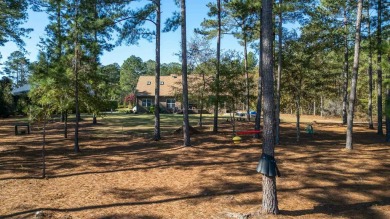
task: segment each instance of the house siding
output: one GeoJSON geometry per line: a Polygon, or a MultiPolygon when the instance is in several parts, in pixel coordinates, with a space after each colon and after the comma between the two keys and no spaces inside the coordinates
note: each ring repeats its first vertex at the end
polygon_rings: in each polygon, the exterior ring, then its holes
{"type": "MultiPolygon", "coordinates": [[[[147,99],[151,99],[152,101],[152,105],[154,105],[155,96],[146,96],[144,97],[137,97],[137,109],[138,113],[148,113],[149,111],[147,107],[143,107],[142,104],[142,100],[147,99]]],[[[163,96],[165,97],[160,97],[160,101],[159,105],[162,113],[170,112],[169,111],[167,108],[167,104],[166,103],[167,99],[174,99],[174,97],[167,97],[163,96]]],[[[181,103],[176,101],[175,104],[175,106],[179,109],[181,109],[182,105],[181,103]]]]}

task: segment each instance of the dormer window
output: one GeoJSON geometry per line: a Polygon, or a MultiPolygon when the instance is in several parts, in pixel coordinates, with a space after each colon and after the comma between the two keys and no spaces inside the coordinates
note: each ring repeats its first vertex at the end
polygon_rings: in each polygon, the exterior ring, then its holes
{"type": "Polygon", "coordinates": [[[162,81],[161,80],[160,85],[164,85],[164,82],[162,81]]]}
{"type": "Polygon", "coordinates": [[[147,81],[147,85],[151,85],[151,81],[147,81]]]}

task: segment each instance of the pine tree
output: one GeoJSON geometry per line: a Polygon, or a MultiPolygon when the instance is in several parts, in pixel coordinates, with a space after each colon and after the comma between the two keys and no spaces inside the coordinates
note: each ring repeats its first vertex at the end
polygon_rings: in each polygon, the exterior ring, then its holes
{"type": "Polygon", "coordinates": [[[221,40],[222,34],[226,33],[229,30],[223,29],[226,21],[225,18],[225,14],[222,13],[222,5],[221,0],[216,0],[216,4],[210,3],[208,5],[210,12],[207,14],[211,17],[216,17],[216,20],[208,19],[204,20],[201,24],[202,30],[195,29],[195,32],[199,33],[206,36],[210,39],[216,37],[217,39],[216,62],[216,69],[214,79],[214,87],[213,85],[214,95],[213,99],[214,105],[213,130],[214,134],[218,132],[218,116],[219,110],[220,88],[220,74],[221,44],[221,40]]]}
{"type": "Polygon", "coordinates": [[[278,6],[279,10],[278,35],[278,61],[277,76],[276,93],[276,97],[275,118],[275,143],[276,145],[280,144],[280,107],[281,83],[282,63],[282,48],[283,28],[283,17],[282,6],[283,2],[284,1],[280,0],[278,6]]]}
{"type": "MultiPolygon", "coordinates": [[[[274,148],[275,144],[274,139],[274,126],[275,120],[274,105],[274,86],[273,69],[274,65],[273,56],[273,17],[273,1],[269,0],[265,0],[262,2],[261,17],[261,64],[261,68],[263,85],[264,99],[264,105],[263,110],[264,114],[263,149],[263,154],[274,157],[274,148]]],[[[275,176],[271,176],[263,175],[263,189],[262,212],[270,214],[279,214],[276,186],[276,181],[275,176]]]]}
{"type": "Polygon", "coordinates": [[[27,11],[28,7],[28,1],[24,0],[2,0],[0,3],[1,18],[0,23],[0,46],[4,46],[4,44],[10,41],[15,42],[19,47],[23,47],[25,44],[23,38],[28,36],[28,34],[33,30],[30,28],[24,28],[20,26],[27,21],[28,17],[27,11]]]}
{"type": "Polygon", "coordinates": [[[121,24],[120,33],[120,38],[119,43],[124,41],[128,44],[136,44],[141,37],[146,39],[151,40],[154,35],[155,38],[155,46],[156,44],[155,53],[155,95],[154,104],[155,108],[154,112],[155,116],[154,139],[156,141],[161,140],[160,123],[160,109],[159,105],[160,99],[160,73],[161,66],[160,59],[160,55],[161,23],[161,5],[160,0],[149,0],[150,3],[144,5],[141,9],[137,10],[131,10],[125,11],[123,16],[116,21],[119,24],[121,24]],[[155,27],[154,31],[147,29],[143,27],[147,21],[152,23],[155,27]]]}
{"type": "Polygon", "coordinates": [[[185,0],[181,0],[180,2],[181,8],[181,39],[182,53],[181,57],[182,61],[182,76],[183,98],[183,122],[184,146],[190,146],[191,144],[190,138],[190,134],[189,130],[190,128],[188,112],[189,107],[188,104],[188,91],[187,70],[187,43],[186,22],[186,2],[185,0]]]}
{"type": "Polygon", "coordinates": [[[246,96],[245,105],[246,103],[247,116],[248,122],[250,119],[250,89],[248,63],[248,53],[247,51],[249,43],[254,40],[256,35],[258,31],[259,9],[260,4],[256,1],[251,0],[241,1],[235,0],[231,0],[225,2],[224,6],[226,15],[226,28],[230,30],[236,38],[240,39],[244,49],[244,72],[245,76],[246,88],[245,94],[246,96]]]}
{"type": "Polygon", "coordinates": [[[221,11],[222,9],[220,0],[217,0],[217,24],[218,22],[217,31],[217,62],[216,66],[215,83],[215,96],[214,111],[213,128],[213,132],[216,133],[218,132],[218,111],[219,113],[218,106],[219,108],[220,84],[219,78],[220,76],[220,67],[221,47],[221,36],[222,32],[221,27],[222,29],[221,15],[221,11]]]}
{"type": "Polygon", "coordinates": [[[27,83],[29,75],[29,69],[30,61],[26,58],[24,53],[20,51],[15,51],[10,54],[10,55],[5,63],[4,72],[8,77],[14,80],[14,87],[18,87],[22,86],[27,83]]]}
{"type": "Polygon", "coordinates": [[[373,112],[372,99],[373,93],[372,95],[373,89],[373,75],[372,62],[373,57],[372,50],[372,46],[371,27],[370,8],[370,1],[367,1],[367,21],[368,41],[369,52],[368,59],[369,67],[368,65],[369,87],[369,92],[368,109],[369,125],[369,129],[374,129],[373,122],[373,112]]]}
{"type": "Polygon", "coordinates": [[[350,150],[354,149],[353,148],[352,136],[353,132],[353,118],[355,109],[356,89],[358,77],[359,65],[360,46],[361,36],[360,37],[361,28],[362,10],[363,0],[358,0],[357,7],[356,30],[355,38],[354,57],[353,68],[351,86],[351,91],[349,101],[349,107],[348,114],[347,127],[346,144],[346,148],[350,150]]]}
{"type": "Polygon", "coordinates": [[[383,120],[382,99],[382,69],[382,47],[381,49],[382,43],[382,2],[381,0],[377,0],[377,19],[378,17],[377,24],[377,34],[376,38],[377,42],[377,106],[377,113],[378,121],[377,134],[379,135],[383,135],[383,124],[382,120],[383,120]]]}

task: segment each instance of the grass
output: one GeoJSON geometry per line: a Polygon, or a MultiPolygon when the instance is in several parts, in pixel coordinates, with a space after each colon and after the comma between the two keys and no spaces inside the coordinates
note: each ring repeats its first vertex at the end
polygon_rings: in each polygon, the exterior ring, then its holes
{"type": "MultiPolygon", "coordinates": [[[[101,130],[112,127],[116,127],[112,132],[123,132],[146,133],[153,133],[154,129],[154,119],[155,119],[153,114],[136,114],[114,113],[108,113],[104,115],[97,121],[105,124],[105,127],[101,127],[101,130]]],[[[183,123],[183,114],[160,114],[160,124],[161,132],[171,132],[179,128],[183,123]]],[[[206,127],[211,126],[213,121],[213,114],[204,114],[203,117],[203,125],[206,127]]],[[[199,114],[189,114],[190,125],[194,127],[198,126],[199,118],[199,114]]],[[[220,122],[226,121],[227,116],[222,116],[218,118],[220,122]]],[[[83,118],[87,120],[92,120],[91,116],[84,115],[83,118]]]]}

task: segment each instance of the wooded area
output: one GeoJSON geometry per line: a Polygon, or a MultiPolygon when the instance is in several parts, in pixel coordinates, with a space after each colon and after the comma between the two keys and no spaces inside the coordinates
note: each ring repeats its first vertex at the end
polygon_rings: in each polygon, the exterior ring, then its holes
{"type": "MultiPolygon", "coordinates": [[[[171,134],[162,132],[167,126],[165,113],[160,104],[164,99],[161,95],[162,77],[180,75],[181,79],[180,89],[173,90],[174,102],[181,102],[179,129],[183,135],[180,145],[184,145],[189,151],[206,143],[197,138],[192,142],[194,127],[204,131],[211,138],[222,135],[230,137],[236,136],[236,128],[261,131],[262,135],[257,134],[251,141],[261,148],[256,159],[260,158],[258,169],[262,177],[262,185],[256,189],[263,191],[261,212],[265,214],[284,214],[280,209],[276,175],[277,163],[284,163],[276,151],[281,144],[311,144],[301,127],[311,128],[318,118],[336,118],[340,126],[334,128],[340,138],[340,127],[344,128],[345,142],[333,146],[339,156],[350,156],[360,135],[376,134],[369,146],[381,145],[380,149],[387,157],[389,151],[381,143],[387,145],[390,139],[390,2],[385,0],[324,1],[218,0],[207,2],[208,16],[195,31],[195,37],[188,40],[186,8],[190,7],[191,1],[175,0],[177,11],[167,20],[161,20],[161,6],[166,1],[156,0],[133,1],[91,0],[2,0],[0,4],[0,46],[4,47],[6,42],[15,42],[21,49],[13,52],[2,64],[0,87],[0,116],[5,128],[20,120],[36,125],[35,135],[42,135],[42,178],[48,177],[46,170],[46,149],[51,144],[46,140],[48,128],[54,118],[60,118],[55,128],[62,127],[64,145],[69,146],[68,135],[72,137],[74,156],[78,159],[91,149],[83,141],[93,144],[100,144],[85,139],[86,118],[90,115],[92,125],[110,126],[102,121],[114,113],[135,113],[138,105],[137,84],[141,76],[154,76],[154,91],[151,106],[146,102],[148,113],[153,114],[153,135],[148,131],[150,144],[163,146],[160,142],[172,138],[171,134]],[[34,11],[46,12],[49,20],[45,36],[41,36],[39,56],[32,62],[26,58],[23,39],[31,33],[32,29],[21,27],[28,20],[27,11],[30,7],[34,11]],[[134,55],[125,60],[122,65],[115,63],[104,66],[100,63],[100,55],[119,46],[137,44],[143,38],[155,44],[155,60],[144,60],[134,55]],[[177,51],[181,63],[161,63],[161,34],[176,30],[181,27],[181,51],[177,51]],[[288,126],[288,135],[281,130],[283,119],[280,114],[295,114],[295,138],[291,139],[292,127],[288,126]],[[242,45],[242,51],[230,50],[221,39],[227,35],[233,35],[242,45]],[[197,107],[196,123],[191,123],[190,108],[197,107]],[[301,118],[306,115],[312,115],[315,120],[302,123],[301,118]],[[231,126],[232,132],[226,135],[226,124],[231,126]],[[245,115],[245,122],[237,121],[236,114],[241,121],[241,114],[245,115]],[[212,118],[205,114],[204,110],[211,113],[212,118]],[[271,170],[264,172],[262,165],[271,170]],[[358,132],[354,131],[358,120],[358,132]]],[[[379,202],[389,206],[389,195],[387,190],[379,202]]],[[[382,170],[389,176],[389,164],[384,162],[382,170]]],[[[150,123],[137,123],[140,129],[149,127],[150,123]]],[[[5,156],[15,149],[0,149],[5,156]]],[[[14,138],[3,143],[9,147],[14,138]]],[[[5,181],[14,178],[7,173],[5,181]]],[[[18,162],[3,158],[6,163],[18,162]]],[[[8,212],[1,212],[7,216],[13,216],[8,212]]],[[[119,139],[104,138],[115,142],[119,139]]],[[[365,145],[359,140],[360,147],[365,145]]],[[[322,140],[329,140],[325,135],[322,140]]]]}

